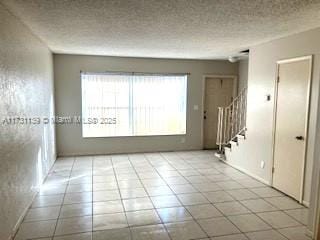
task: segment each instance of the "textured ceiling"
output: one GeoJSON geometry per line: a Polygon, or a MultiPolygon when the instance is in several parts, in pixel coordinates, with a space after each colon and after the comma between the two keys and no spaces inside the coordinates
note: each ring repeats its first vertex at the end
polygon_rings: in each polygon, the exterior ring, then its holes
{"type": "Polygon", "coordinates": [[[221,59],[254,45],[274,39],[320,26],[320,0],[315,1],[311,0],[0,0],[13,14],[17,16],[56,53],[141,57],[172,58],[201,59],[221,59]]]}

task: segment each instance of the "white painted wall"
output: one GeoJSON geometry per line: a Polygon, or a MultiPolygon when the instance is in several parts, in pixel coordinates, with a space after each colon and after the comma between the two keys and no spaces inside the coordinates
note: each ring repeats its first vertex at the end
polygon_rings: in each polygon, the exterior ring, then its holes
{"type": "Polygon", "coordinates": [[[247,59],[243,59],[239,61],[239,71],[238,88],[238,92],[239,92],[246,87],[247,87],[248,83],[248,67],[249,62],[248,57],[247,59]]]}
{"type": "Polygon", "coordinates": [[[273,41],[250,48],[248,90],[247,139],[240,144],[238,148],[228,154],[228,162],[264,181],[270,184],[272,176],[271,172],[272,164],[272,138],[275,82],[276,72],[276,63],[278,60],[313,54],[314,55],[310,114],[309,129],[309,135],[306,166],[304,197],[304,201],[307,205],[310,200],[310,192],[315,142],[315,134],[317,115],[319,88],[320,64],[320,29],[316,29],[273,41]],[[272,101],[266,101],[266,97],[269,93],[272,97],[272,101]],[[260,168],[261,161],[265,161],[265,169],[260,168]]]}
{"type": "MultiPolygon", "coordinates": [[[[319,219],[316,219],[320,217],[317,213],[317,210],[319,213],[320,203],[320,148],[316,146],[320,146],[320,97],[318,100],[318,104],[317,115],[318,117],[316,125],[317,125],[315,133],[316,138],[315,136],[316,141],[315,144],[314,159],[314,163],[312,167],[312,178],[311,189],[310,206],[309,215],[308,228],[311,234],[312,232],[313,234],[314,229],[319,228],[319,226],[315,225],[319,223],[319,219]]],[[[319,91],[320,93],[320,88],[319,91]]]]}
{"type": "Polygon", "coordinates": [[[55,159],[55,140],[54,129],[51,124],[28,125],[7,125],[2,122],[3,118],[12,116],[31,117],[41,116],[52,117],[54,113],[53,88],[53,62],[52,55],[48,48],[36,37],[15,17],[10,14],[0,2],[0,100],[0,186],[1,190],[0,199],[0,240],[7,240],[12,233],[16,225],[24,213],[26,209],[30,205],[39,185],[47,174],[55,159]]]}
{"type": "Polygon", "coordinates": [[[131,152],[170,150],[197,149],[202,149],[202,113],[203,79],[203,74],[219,74],[238,75],[238,64],[233,64],[226,61],[205,61],[177,60],[129,58],[67,55],[54,55],[55,83],[56,109],[57,115],[62,116],[68,116],[81,115],[81,98],[80,71],[98,72],[113,71],[180,73],[190,73],[188,80],[187,133],[183,144],[181,136],[160,136],[138,137],[89,138],[82,138],[81,133],[81,125],[57,125],[57,137],[58,155],[101,154],[131,152]],[[192,107],[198,104],[199,110],[195,111],[192,107]]]}

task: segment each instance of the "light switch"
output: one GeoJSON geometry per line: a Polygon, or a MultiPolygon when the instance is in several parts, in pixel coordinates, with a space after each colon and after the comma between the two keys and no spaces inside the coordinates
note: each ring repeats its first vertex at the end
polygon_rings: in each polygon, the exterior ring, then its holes
{"type": "Polygon", "coordinates": [[[194,105],[193,108],[194,110],[198,110],[199,108],[199,106],[198,105],[194,105]]]}

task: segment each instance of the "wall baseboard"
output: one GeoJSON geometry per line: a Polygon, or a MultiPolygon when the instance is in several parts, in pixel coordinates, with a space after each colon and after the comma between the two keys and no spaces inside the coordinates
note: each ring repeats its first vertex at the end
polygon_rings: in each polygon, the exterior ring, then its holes
{"type": "Polygon", "coordinates": [[[306,229],[306,232],[305,232],[307,236],[311,238],[312,239],[314,239],[314,236],[312,235],[314,235],[312,231],[308,229],[306,229]]]}
{"type": "Polygon", "coordinates": [[[8,239],[9,240],[13,240],[18,231],[21,224],[22,224],[23,220],[32,204],[39,191],[36,191],[33,195],[31,200],[29,204],[27,206],[23,211],[19,218],[18,219],[14,227],[11,232],[11,234],[8,239]]]}
{"type": "Polygon", "coordinates": [[[200,151],[205,149],[201,148],[195,147],[197,148],[190,148],[184,149],[186,148],[180,149],[165,149],[155,150],[131,151],[125,151],[102,153],[69,153],[63,154],[65,153],[60,153],[58,154],[58,158],[61,157],[61,158],[65,157],[69,157],[86,156],[100,156],[104,155],[121,154],[130,154],[149,153],[166,152],[170,152],[189,151],[200,151]]]}
{"type": "MultiPolygon", "coordinates": [[[[23,211],[17,221],[11,232],[10,236],[9,236],[8,240],[14,240],[15,237],[18,231],[21,224],[22,224],[23,220],[27,213],[30,207],[31,207],[34,200],[39,192],[40,189],[37,189],[33,195],[31,200],[29,204],[27,206],[23,211]]],[[[55,160],[52,164],[52,165],[49,170],[46,174],[45,178],[43,180],[41,185],[45,182],[54,165],[55,161],[56,163],[57,158],[58,157],[54,156],[55,160]]]]}
{"type": "MultiPolygon", "coordinates": [[[[220,159],[224,162],[224,163],[240,171],[257,180],[271,187],[272,187],[272,186],[271,182],[267,181],[264,179],[263,179],[247,170],[237,166],[233,164],[230,164],[228,161],[220,159]]],[[[308,208],[309,208],[310,204],[308,201],[303,201],[302,204],[303,205],[308,208]]]]}
{"type": "Polygon", "coordinates": [[[269,186],[271,186],[271,182],[268,181],[254,174],[249,171],[248,171],[245,169],[230,163],[227,161],[223,160],[223,162],[232,167],[240,171],[257,180],[269,186]]]}
{"type": "Polygon", "coordinates": [[[304,201],[303,199],[302,204],[308,208],[310,207],[310,202],[308,201],[304,201]]]}

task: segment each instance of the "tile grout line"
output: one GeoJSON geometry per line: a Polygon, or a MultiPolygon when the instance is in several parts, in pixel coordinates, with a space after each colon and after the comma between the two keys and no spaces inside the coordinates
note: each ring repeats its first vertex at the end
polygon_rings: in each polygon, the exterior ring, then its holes
{"type": "MultiPolygon", "coordinates": [[[[211,205],[217,209],[222,215],[221,217],[225,217],[226,219],[226,215],[220,211],[220,210],[215,207],[213,203],[208,199],[207,198],[207,197],[200,192],[197,193],[199,193],[207,200],[208,200],[210,205],[211,205]]],[[[207,237],[211,238],[210,237],[207,233],[202,227],[199,223],[188,210],[189,209],[186,209],[192,217],[193,219],[202,230],[207,236],[207,237]]],[[[198,172],[199,172],[200,176],[203,176],[202,173],[197,170],[199,169],[196,169],[192,166],[189,164],[188,164],[192,169],[198,172]]],[[[241,232],[241,230],[231,222],[230,223],[241,232]]],[[[186,178],[187,182],[189,182],[193,187],[194,185],[187,179],[186,178]]],[[[184,208],[186,206],[184,205],[180,202],[181,203],[184,208]]],[[[176,197],[178,198],[179,202],[180,200],[177,195],[176,197]]],[[[208,219],[214,219],[212,218],[205,218],[208,219]]],[[[164,160],[165,158],[168,162],[168,160],[164,157],[164,160]]],[[[185,160],[181,158],[184,162],[185,160]]],[[[171,189],[169,185],[167,186],[171,189]]],[[[177,170],[176,167],[175,169],[177,170]]],[[[230,221],[228,218],[227,219],[230,221]]],[[[221,174],[223,174],[222,172],[221,174]]],[[[211,180],[210,182],[212,182],[211,180]]]]}
{"type": "MultiPolygon", "coordinates": [[[[226,215],[222,212],[221,212],[223,216],[224,217],[229,220],[229,222],[243,234],[245,233],[243,232],[230,220],[229,216],[226,215]]],[[[208,237],[210,237],[198,222],[197,220],[193,218],[198,224],[202,230],[206,233],[208,237]]],[[[252,214],[256,215],[256,214],[252,212],[240,203],[238,203],[242,205],[241,206],[245,207],[249,212],[250,213],[246,213],[248,214],[252,214]]],[[[211,204],[215,207],[213,203],[206,198],[206,196],[204,196],[211,204]]],[[[199,170],[195,169],[192,166],[192,168],[197,171],[199,170]]],[[[235,199],[233,199],[237,202],[239,202],[235,199]]],[[[202,177],[203,175],[199,172],[202,177]]],[[[168,185],[170,189],[171,189],[169,185],[168,185]]],[[[186,206],[184,205],[182,204],[182,206],[186,206]]],[[[217,210],[220,212],[218,208],[217,210]]],[[[193,217],[191,213],[190,215],[193,217]]],[[[242,214],[242,215],[246,215],[246,214],[242,214]]],[[[212,219],[214,218],[210,218],[208,219],[212,219]]],[[[266,223],[268,226],[270,225],[266,223]]],[[[225,190],[222,191],[226,192],[225,190]]],[[[192,184],[191,181],[190,183],[192,184]]],[[[201,195],[203,195],[202,193],[201,195]]],[[[271,225],[270,227],[272,227],[271,225]]],[[[188,179],[187,180],[188,182],[188,179]]],[[[244,188],[245,190],[245,187],[244,188]]],[[[179,201],[179,198],[178,199],[179,201]]]]}
{"type": "MultiPolygon", "coordinates": [[[[201,172],[199,172],[198,168],[194,168],[194,162],[184,158],[174,151],[174,154],[177,158],[179,162],[178,164],[172,164],[173,160],[168,159],[168,158],[163,156],[162,152],[158,152],[165,163],[174,169],[171,171],[176,171],[180,176],[168,176],[168,178],[180,177],[186,180],[186,183],[182,184],[172,184],[167,182],[162,174],[158,170],[157,166],[154,165],[146,155],[147,154],[143,153],[144,158],[152,167],[152,168],[159,176],[164,182],[167,187],[172,191],[172,195],[176,197],[180,203],[181,207],[185,208],[187,212],[191,215],[192,219],[200,226],[204,233],[206,233],[198,222],[189,211],[186,207],[190,206],[188,205],[184,205],[179,198],[178,195],[188,194],[190,193],[175,193],[173,190],[172,185],[180,186],[186,185],[190,185],[196,188],[197,192],[207,200],[210,202],[208,203],[202,203],[205,204],[209,204],[215,206],[203,193],[207,193],[198,189],[197,189],[194,184],[179,171],[188,170],[188,169],[179,169],[179,163],[185,164],[195,171],[199,173],[199,175],[193,175],[196,176],[201,176],[207,178],[207,175],[201,172]]],[[[69,185],[75,185],[70,183],[70,178],[73,172],[75,163],[75,156],[73,162],[69,176],[68,182],[65,190],[63,194],[63,197],[55,227],[54,234],[51,238],[55,237],[55,233],[58,225],[58,220],[66,218],[60,218],[63,205],[71,205],[79,203],[64,204],[65,199],[68,192],[69,185]]],[[[299,225],[291,227],[305,227],[305,225],[298,220],[286,213],[287,209],[281,209],[272,211],[258,212],[254,212],[248,209],[248,213],[238,214],[241,215],[251,214],[260,218],[263,222],[269,226],[265,221],[256,214],[262,213],[277,212],[281,212],[290,218],[296,221],[299,225]]],[[[116,180],[118,188],[117,190],[120,196],[120,200],[122,204],[126,218],[127,225],[129,229],[138,226],[129,226],[128,220],[126,212],[127,212],[124,207],[122,195],[120,189],[117,175],[122,175],[115,172],[114,163],[111,157],[112,171],[116,180]]],[[[91,188],[92,186],[91,194],[92,226],[91,233],[93,233],[93,195],[94,191],[93,187],[94,183],[93,181],[94,173],[94,155],[91,159],[91,188]]],[[[278,196],[264,197],[258,195],[259,198],[237,199],[231,195],[233,202],[237,202],[246,209],[247,209],[240,201],[253,200],[255,199],[260,200],[264,200],[267,198],[273,198],[278,196]]],[[[166,223],[163,222],[156,209],[162,209],[160,208],[156,208],[144,184],[142,184],[142,187],[147,194],[148,198],[151,202],[154,208],[153,209],[156,213],[160,220],[162,225],[163,225],[168,233],[168,230],[165,225],[166,223]]],[[[127,161],[132,165],[128,169],[132,167],[132,169],[135,173],[140,183],[142,183],[142,179],[138,173],[135,165],[130,158],[130,154],[127,154],[127,161]]],[[[214,166],[212,167],[225,176],[230,177],[231,181],[237,182],[241,185],[238,181],[236,181],[240,179],[235,179],[221,171],[214,166]]],[[[279,228],[275,228],[270,226],[272,231],[273,230],[277,232],[286,238],[288,238],[277,230],[281,229],[291,228],[289,227],[279,228]]],[[[228,218],[234,216],[239,216],[237,215],[226,215],[216,208],[222,215],[224,217],[225,217],[234,225],[232,221],[228,218]]],[[[220,190],[229,194],[228,191],[236,190],[238,189],[224,189],[220,190]]],[[[252,192],[251,188],[243,186],[245,188],[240,188],[252,192]]],[[[171,223],[189,221],[191,220],[183,220],[179,221],[169,222],[171,223]]],[[[279,209],[271,203],[267,201],[266,202],[277,209],[279,209]]],[[[290,209],[289,210],[301,209],[302,207],[290,209]]],[[[209,179],[211,184],[216,182],[209,179]]],[[[79,191],[79,195],[80,194],[87,191],[79,191]]],[[[203,205],[201,204],[190,205],[191,206],[203,205]]],[[[51,219],[39,220],[42,221],[47,221],[51,219]]],[[[124,179],[124,181],[130,181],[130,179],[124,179]]],[[[150,224],[148,225],[143,225],[139,227],[152,225],[150,224]]],[[[40,222],[35,220],[30,222],[40,222]]],[[[103,202],[107,202],[112,200],[102,201],[103,202]]],[[[206,191],[209,192],[217,192],[215,191],[206,191]]],[[[132,199],[140,199],[136,197],[132,199]]],[[[211,218],[203,218],[206,219],[213,219],[211,218]]],[[[254,232],[261,232],[259,231],[251,231],[254,232]]],[[[50,196],[50,194],[43,196],[50,196]]],[[[130,232],[130,236],[132,236],[131,231],[130,232]]],[[[52,194],[53,195],[60,195],[58,194],[52,194]]],[[[68,218],[74,218],[72,217],[65,217],[68,218]]],[[[75,234],[74,232],[69,235],[75,234]]],[[[261,188],[259,187],[253,187],[256,188],[261,188]]],[[[173,206],[172,208],[178,207],[173,206]]],[[[99,191],[104,191],[103,189],[99,191]]],[[[58,204],[54,206],[59,206],[58,204]]],[[[51,207],[50,205],[46,207],[51,207]]],[[[101,215],[100,213],[96,215],[101,215]]],[[[246,234],[240,231],[241,233],[246,234]]],[[[123,174],[125,175],[125,171],[123,174]]],[[[169,236],[171,238],[170,233],[169,236]]]]}
{"type": "MultiPolygon", "coordinates": [[[[166,227],[165,224],[162,219],[159,215],[157,211],[156,207],[153,202],[150,195],[149,194],[145,186],[141,180],[142,180],[139,175],[134,166],[133,164],[133,168],[135,172],[136,173],[138,178],[141,183],[143,188],[147,195],[154,209],[153,210],[157,215],[159,219],[161,224],[164,228],[169,238],[169,239],[173,240],[166,227]]],[[[154,168],[154,167],[150,162],[146,155],[144,153],[143,155],[147,162],[148,161],[150,165],[154,168]]],[[[132,166],[132,163],[130,159],[130,156],[129,159],[129,160],[132,166]]],[[[155,225],[159,225],[157,224],[152,224],[155,225]]],[[[127,155],[129,156],[131,155],[127,155]]]]}
{"type": "Polygon", "coordinates": [[[73,169],[75,162],[76,157],[73,157],[73,162],[70,172],[68,179],[68,181],[64,194],[60,207],[58,217],[56,221],[56,223],[55,228],[53,232],[52,239],[54,239],[57,229],[60,217],[60,216],[62,209],[63,205],[66,195],[67,190],[69,186],[70,177],[71,177],[73,169]]]}
{"type": "Polygon", "coordinates": [[[94,194],[93,189],[94,191],[93,187],[94,169],[94,161],[95,159],[93,155],[91,161],[92,161],[91,168],[92,168],[91,173],[91,239],[93,239],[93,233],[94,219],[93,221],[94,217],[94,211],[93,192],[94,194]]]}
{"type": "MultiPolygon", "coordinates": [[[[227,218],[226,217],[226,215],[217,208],[214,205],[208,198],[207,200],[207,197],[200,192],[201,195],[208,201],[209,201],[209,204],[216,208],[222,215],[221,217],[227,218]]],[[[206,235],[210,238],[212,237],[204,230],[200,224],[187,209],[187,210],[195,221],[200,227],[206,235]]],[[[207,177],[203,176],[201,172],[197,169],[196,170],[193,166],[189,166],[194,170],[200,173],[200,177],[201,176],[206,178],[207,177]]],[[[241,232],[240,229],[231,222],[231,224],[241,232]]],[[[188,179],[186,179],[190,184],[194,186],[188,179]]],[[[208,219],[215,219],[213,218],[205,218],[208,219]]],[[[211,180],[210,183],[212,182],[211,180]]],[[[183,203],[182,205],[184,206],[183,203]]],[[[228,220],[230,221],[229,218],[228,220]]]]}
{"type": "Polygon", "coordinates": [[[115,170],[113,157],[111,155],[111,161],[113,173],[117,184],[118,189],[117,187],[117,191],[118,191],[120,197],[120,201],[122,205],[124,216],[125,214],[125,220],[126,218],[127,227],[125,227],[129,229],[130,238],[131,240],[132,236],[129,226],[128,219],[125,208],[124,204],[122,200],[122,195],[121,195],[119,183],[117,175],[115,170]]]}
{"type": "MultiPolygon", "coordinates": [[[[182,203],[178,197],[179,196],[175,195],[174,191],[173,193],[180,203],[183,208],[189,213],[193,220],[198,226],[207,237],[210,238],[210,237],[207,233],[202,227],[199,223],[189,211],[187,208],[186,209],[183,203],[182,205],[182,203]]],[[[162,179],[166,182],[167,186],[172,190],[168,183],[164,180],[162,176],[160,175],[162,179]]],[[[165,161],[168,161],[161,153],[160,151],[160,155],[165,159],[167,160],[165,161]]],[[[187,182],[191,183],[188,180],[189,179],[185,179],[188,181],[187,182]]],[[[175,167],[173,168],[177,170],[175,167]]],[[[172,166],[170,163],[169,164],[172,166]]]]}
{"type": "MultiPolygon", "coordinates": [[[[279,212],[279,211],[284,213],[291,218],[295,220],[294,218],[290,216],[284,212],[285,210],[280,209],[267,201],[266,202],[277,209],[278,210],[271,211],[257,212],[257,213],[252,211],[242,204],[243,203],[239,202],[244,200],[238,200],[231,195],[234,199],[236,203],[237,202],[247,209],[250,213],[233,215],[226,215],[223,213],[222,213],[224,217],[225,217],[237,228],[238,228],[241,233],[246,235],[247,236],[246,232],[242,232],[230,219],[229,217],[236,216],[246,215],[250,214],[254,215],[264,222],[266,224],[272,228],[272,230],[273,230],[284,236],[287,240],[287,237],[282,234],[277,230],[282,228],[275,228],[266,222],[256,214],[259,213],[264,213],[275,212],[279,212]]],[[[232,176],[231,179],[236,182],[243,186],[245,188],[241,188],[239,189],[244,189],[250,191],[248,192],[252,192],[251,190],[252,188],[249,188],[244,186],[235,179],[232,179],[232,176]]],[[[258,196],[260,197],[255,199],[260,199],[265,201],[263,197],[258,196]]],[[[223,191],[229,194],[227,189],[223,189],[223,191]]],[[[238,190],[236,189],[228,189],[231,190],[238,190]]],[[[299,224],[301,222],[296,220],[299,224]]],[[[294,227],[298,227],[298,225],[296,226],[292,226],[294,227]]],[[[258,231],[253,231],[256,232],[260,232],[258,231]]],[[[225,174],[221,172],[221,173],[225,175],[225,174]]],[[[256,181],[258,180],[252,179],[256,181]]],[[[302,208],[298,208],[296,209],[300,209],[302,208]]],[[[303,223],[302,226],[304,226],[303,223]]],[[[218,168],[217,170],[219,171],[218,168]]],[[[254,188],[256,187],[252,187],[254,188]]],[[[257,188],[259,188],[258,186],[257,188]]],[[[271,196],[270,198],[272,198],[271,196]]],[[[252,200],[254,200],[253,198],[252,200]]],[[[266,186],[267,188],[267,185],[266,186]]]]}

